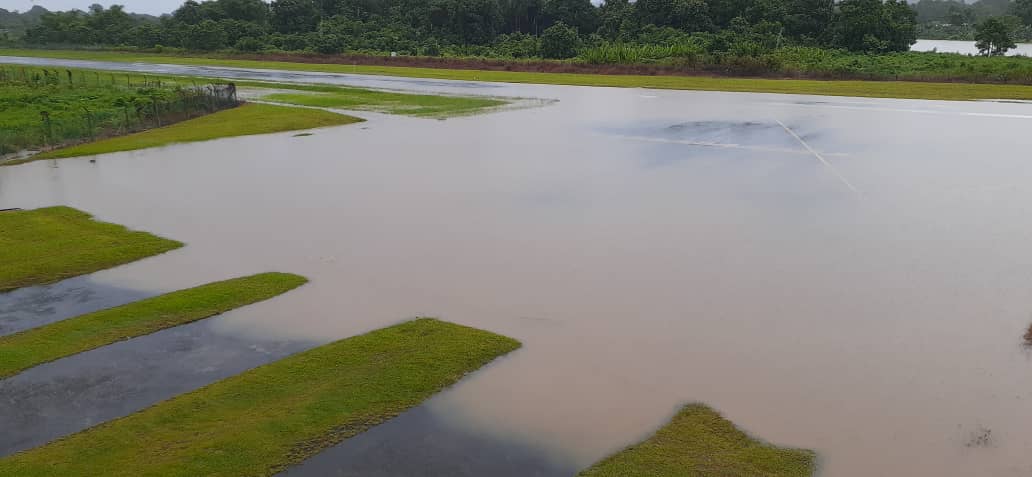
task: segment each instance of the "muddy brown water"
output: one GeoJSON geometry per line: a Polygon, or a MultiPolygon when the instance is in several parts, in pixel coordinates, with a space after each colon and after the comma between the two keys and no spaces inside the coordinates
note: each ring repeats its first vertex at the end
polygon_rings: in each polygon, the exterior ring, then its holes
{"type": "MultiPolygon", "coordinates": [[[[287,133],[173,146],[86,158],[0,168],[0,208],[68,204],[112,221],[187,242],[183,249],[126,267],[104,279],[108,285],[168,290],[269,269],[305,274],[312,283],[266,303],[229,313],[211,326],[238,339],[329,341],[418,316],[435,316],[521,339],[525,347],[437,398],[426,408],[453,433],[529,448],[565,469],[578,469],[650,433],[687,400],[709,403],[752,434],[776,443],[816,449],[825,475],[1019,476],[1032,474],[1032,355],[1020,342],[1032,314],[1032,163],[1032,105],[979,102],[942,102],[449,82],[164,66],[162,72],[331,82],[398,89],[559,99],[550,106],[438,121],[371,115],[368,123],[320,130],[302,139],[287,133]]],[[[412,439],[380,454],[384,466],[420,441],[412,439]]],[[[456,452],[450,466],[477,459],[456,452]]],[[[411,452],[413,462],[435,456],[411,452]]]]}

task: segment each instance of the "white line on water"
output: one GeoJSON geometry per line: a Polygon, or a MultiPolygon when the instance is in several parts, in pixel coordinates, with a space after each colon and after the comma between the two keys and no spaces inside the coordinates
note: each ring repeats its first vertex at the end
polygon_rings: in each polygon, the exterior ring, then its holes
{"type": "Polygon", "coordinates": [[[812,148],[812,147],[790,128],[780,120],[776,119],[775,120],[778,124],[821,162],[825,166],[845,185],[856,194],[859,194],[858,189],[852,184],[828,161],[817,151],[812,148]]]}
{"type": "MultiPolygon", "coordinates": [[[[893,108],[881,107],[873,105],[869,106],[849,106],[842,104],[819,103],[815,104],[808,104],[777,102],[767,103],[776,106],[801,107],[812,108],[816,107],[823,108],[848,110],[874,112],[895,112],[925,114],[996,118],[1011,119],[1032,119],[1032,115],[1013,114],[1005,113],[990,113],[966,111],[935,110],[923,109],[901,108],[893,108]]],[[[860,102],[849,104],[866,104],[860,102]]]]}
{"type": "MultiPolygon", "coordinates": [[[[795,149],[771,147],[767,146],[756,146],[717,142],[684,140],[660,138],[644,136],[616,135],[610,136],[622,139],[651,142],[686,145],[692,146],[749,150],[767,152],[772,152],[792,154],[801,154],[809,156],[810,152],[795,149]]],[[[848,156],[844,153],[829,153],[828,156],[848,156]]]]}

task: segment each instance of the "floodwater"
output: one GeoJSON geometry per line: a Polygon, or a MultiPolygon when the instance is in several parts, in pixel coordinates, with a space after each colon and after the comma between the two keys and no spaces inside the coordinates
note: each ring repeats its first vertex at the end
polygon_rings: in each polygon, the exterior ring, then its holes
{"type": "MultiPolygon", "coordinates": [[[[975,55],[979,53],[974,41],[938,40],[918,39],[916,43],[911,47],[911,51],[917,51],[921,52],[932,51],[936,51],[942,53],[957,53],[975,55]]],[[[1017,43],[1015,48],[1009,50],[1006,54],[1009,56],[1019,55],[1032,56],[1032,43],[1017,43]]]]}
{"type": "Polygon", "coordinates": [[[72,357],[37,366],[0,382],[0,430],[0,456],[37,446],[52,440],[137,411],[161,401],[311,347],[312,341],[242,338],[217,331],[220,317],[185,325],[89,351],[72,357]]]}
{"type": "MultiPolygon", "coordinates": [[[[364,124],[317,130],[307,138],[285,133],[190,144],[86,158],[0,168],[0,208],[67,204],[107,220],[184,241],[187,247],[128,268],[109,284],[164,290],[270,269],[304,274],[312,283],[275,299],[210,321],[213,331],[242,340],[326,342],[418,316],[433,316],[510,335],[525,345],[412,412],[406,420],[351,443],[324,453],[309,463],[328,475],[395,469],[476,467],[477,454],[451,449],[450,467],[438,466],[440,453],[417,451],[433,436],[502,443],[533,469],[577,469],[649,434],[686,401],[707,402],[752,434],[775,443],[816,449],[825,476],[1024,476],[1032,473],[1032,355],[1020,341],[1032,318],[1032,162],[1032,105],[988,102],[946,102],[450,82],[289,73],[291,81],[352,82],[400,89],[559,99],[549,106],[441,121],[374,115],[364,124]],[[365,467],[344,460],[361,453],[365,467]]],[[[265,78],[262,71],[226,70],[225,76],[265,78]]],[[[197,72],[194,68],[164,66],[172,72],[197,72]]]]}
{"type": "Polygon", "coordinates": [[[87,276],[68,279],[54,284],[21,288],[7,293],[0,293],[0,336],[6,335],[87,313],[117,306],[149,297],[158,293],[153,291],[111,286],[87,276]]]}

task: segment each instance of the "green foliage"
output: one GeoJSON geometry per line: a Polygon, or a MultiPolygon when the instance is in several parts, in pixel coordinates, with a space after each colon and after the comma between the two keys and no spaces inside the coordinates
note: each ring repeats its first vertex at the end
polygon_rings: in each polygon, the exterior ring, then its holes
{"type": "MultiPolygon", "coordinates": [[[[87,314],[5,336],[0,336],[0,380],[38,365],[124,340],[214,316],[237,308],[271,298],[298,287],[307,282],[304,277],[282,273],[265,273],[251,276],[212,283],[170,293],[124,305],[87,314]]],[[[51,253],[60,252],[52,246],[51,253]]]]}
{"type": "Polygon", "coordinates": [[[96,221],[88,214],[66,207],[53,207],[41,209],[0,213],[0,293],[22,287],[46,284],[124,264],[181,247],[181,243],[142,232],[131,231],[122,226],[96,221]]]}
{"type": "Polygon", "coordinates": [[[405,411],[496,358],[517,349],[521,343],[500,335],[435,320],[420,319],[349,338],[282,359],[155,405],[137,413],[0,460],[0,474],[25,477],[75,476],[269,476],[405,411]]]}
{"type": "Polygon", "coordinates": [[[309,32],[314,30],[320,19],[320,12],[313,0],[274,0],[271,4],[271,22],[276,31],[286,34],[309,32]]]}
{"type": "Polygon", "coordinates": [[[705,477],[748,476],[809,477],[815,472],[815,455],[812,451],[777,447],[749,437],[717,412],[702,404],[691,404],[680,410],[669,423],[648,439],[605,459],[579,474],[580,477],[680,477],[684,476],[705,477]]]}
{"type": "Polygon", "coordinates": [[[192,50],[201,51],[211,51],[223,48],[228,43],[228,37],[220,24],[212,20],[203,20],[200,23],[186,27],[182,41],[184,47],[192,50]]]}
{"type": "Polygon", "coordinates": [[[77,70],[64,70],[0,66],[0,154],[22,150],[56,146],[165,124],[237,104],[230,98],[213,96],[207,89],[195,87],[194,83],[182,84],[169,79],[118,73],[77,70]]]}
{"type": "Polygon", "coordinates": [[[995,18],[989,18],[977,25],[975,34],[976,46],[979,50],[980,54],[987,56],[999,56],[1003,55],[1010,49],[1017,46],[1010,35],[1010,29],[1002,20],[995,18]]]}
{"type": "Polygon", "coordinates": [[[916,40],[916,12],[903,0],[842,0],[838,5],[838,11],[833,26],[833,44],[852,51],[877,52],[907,51],[916,40]]]}
{"type": "Polygon", "coordinates": [[[1010,7],[1009,13],[1019,18],[1023,25],[1032,25],[1032,0],[1014,0],[1010,7]]]}
{"type": "Polygon", "coordinates": [[[557,59],[570,58],[576,55],[576,50],[579,43],[579,38],[575,29],[561,22],[551,26],[544,30],[541,36],[541,53],[543,57],[548,58],[557,59]]]}
{"type": "MultiPolygon", "coordinates": [[[[261,0],[188,0],[170,16],[155,21],[139,21],[117,8],[50,14],[24,40],[31,44],[130,45],[142,48],[169,47],[200,51],[236,48],[240,51],[276,50],[335,54],[343,52],[420,54],[514,58],[571,58],[583,41],[595,46],[605,43],[670,45],[681,41],[670,41],[670,37],[704,33],[718,34],[729,47],[720,51],[750,52],[787,44],[831,46],[866,52],[905,51],[914,40],[916,15],[902,0],[844,0],[837,12],[832,0],[608,0],[596,7],[591,0],[276,0],[268,4],[261,0]],[[774,42],[727,38],[727,33],[764,30],[778,39],[774,42]],[[574,39],[563,29],[551,30],[547,40],[544,33],[557,24],[573,29],[579,41],[560,46],[554,41],[574,39]]],[[[735,61],[753,61],[752,56],[735,61]]]]}

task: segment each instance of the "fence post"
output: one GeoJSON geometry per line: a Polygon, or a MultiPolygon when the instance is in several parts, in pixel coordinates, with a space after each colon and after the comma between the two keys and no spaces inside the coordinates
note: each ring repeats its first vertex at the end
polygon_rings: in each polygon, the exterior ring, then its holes
{"type": "Polygon", "coordinates": [[[51,123],[50,116],[48,111],[41,111],[40,113],[43,126],[44,138],[44,145],[47,146],[50,144],[50,138],[52,135],[52,128],[51,123]]]}

